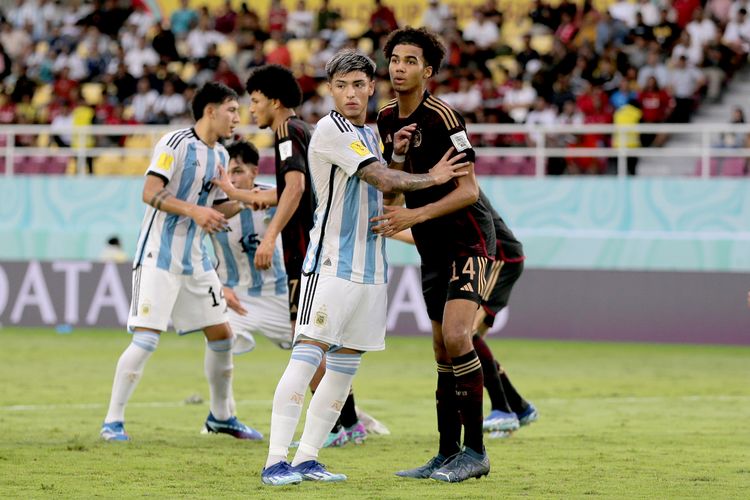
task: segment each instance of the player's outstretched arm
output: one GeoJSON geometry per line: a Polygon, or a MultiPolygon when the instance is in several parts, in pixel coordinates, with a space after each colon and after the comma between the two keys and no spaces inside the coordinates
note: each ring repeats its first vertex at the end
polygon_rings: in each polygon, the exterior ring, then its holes
{"type": "MultiPolygon", "coordinates": [[[[218,176],[214,178],[211,182],[222,190],[227,196],[231,200],[241,203],[254,210],[264,209],[270,206],[276,206],[276,189],[268,190],[251,190],[236,188],[231,182],[225,169],[218,166],[218,176]]],[[[232,212],[236,204],[232,204],[228,210],[223,210],[217,206],[217,209],[221,211],[228,217],[233,216],[244,207],[240,205],[232,212]]]]}
{"type": "Polygon", "coordinates": [[[142,195],[143,201],[157,210],[192,218],[199,226],[207,232],[212,233],[225,230],[227,226],[227,221],[223,214],[209,207],[204,207],[181,200],[174,196],[165,189],[165,182],[161,177],[154,175],[147,175],[144,184],[142,195]]]}
{"type": "Polygon", "coordinates": [[[412,227],[417,224],[457,211],[476,202],[479,197],[479,189],[473,169],[473,163],[470,163],[468,174],[457,179],[457,187],[438,201],[413,209],[402,207],[385,206],[383,214],[369,220],[378,224],[372,228],[374,232],[387,237],[392,237],[404,230],[412,227]]]}
{"type": "Polygon", "coordinates": [[[462,170],[469,166],[471,162],[459,162],[466,155],[462,153],[451,158],[450,154],[454,151],[451,147],[436,165],[426,174],[410,174],[397,170],[386,168],[378,162],[374,162],[358,170],[356,175],[369,184],[384,192],[394,192],[415,191],[446,183],[451,179],[467,175],[468,171],[462,170]]]}
{"type": "Polygon", "coordinates": [[[276,240],[281,231],[288,223],[297,209],[305,191],[305,177],[304,173],[295,170],[286,172],[284,178],[286,185],[279,199],[276,211],[266,230],[264,237],[256,250],[254,261],[256,268],[263,270],[271,267],[276,240]]]}

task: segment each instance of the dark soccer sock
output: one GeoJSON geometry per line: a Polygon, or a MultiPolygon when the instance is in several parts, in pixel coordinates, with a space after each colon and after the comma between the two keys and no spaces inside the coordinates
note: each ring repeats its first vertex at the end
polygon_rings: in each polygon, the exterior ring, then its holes
{"type": "Polygon", "coordinates": [[[515,389],[506,373],[497,361],[495,361],[502,385],[505,396],[512,411],[518,414],[522,413],[528,408],[529,404],[515,389]]]}
{"type": "Polygon", "coordinates": [[[355,403],[353,392],[350,392],[345,402],[340,415],[338,422],[347,429],[357,424],[358,418],[356,414],[355,403]]]}
{"type": "Polygon", "coordinates": [[[448,365],[438,363],[438,375],[436,395],[437,422],[440,439],[439,444],[439,453],[445,457],[452,456],[460,451],[460,444],[461,424],[456,401],[456,391],[455,378],[452,367],[448,365]]]}
{"type": "Polygon", "coordinates": [[[464,430],[464,445],[480,454],[484,453],[483,442],[483,379],[481,363],[476,352],[473,350],[463,355],[452,359],[456,390],[456,400],[464,430]]]}
{"type": "Polygon", "coordinates": [[[481,335],[475,334],[472,339],[475,351],[480,360],[483,374],[484,386],[487,389],[491,402],[492,409],[510,413],[512,411],[508,404],[508,402],[504,393],[502,384],[495,360],[489,347],[481,335]]]}

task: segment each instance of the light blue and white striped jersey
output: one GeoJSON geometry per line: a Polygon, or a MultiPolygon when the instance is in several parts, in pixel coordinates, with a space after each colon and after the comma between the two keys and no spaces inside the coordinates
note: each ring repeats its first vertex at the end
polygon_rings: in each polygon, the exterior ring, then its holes
{"type": "Polygon", "coordinates": [[[335,110],[319,121],[311,138],[308,156],[312,183],[317,202],[313,227],[310,233],[310,241],[303,266],[303,272],[331,275],[357,283],[380,284],[387,282],[387,264],[384,238],[372,231],[373,224],[368,219],[383,213],[383,197],[381,192],[355,175],[358,169],[375,162],[384,163],[376,134],[373,130],[366,126],[359,127],[354,125],[335,110]]]}
{"type": "MultiPolygon", "coordinates": [[[[254,257],[258,246],[265,236],[267,226],[274,214],[275,206],[267,210],[256,210],[244,209],[229,220],[230,231],[216,233],[211,235],[217,260],[216,270],[222,283],[245,295],[254,296],[287,295],[287,278],[284,265],[281,235],[277,238],[271,268],[267,270],[258,270],[254,265],[254,257]]],[[[274,186],[255,184],[262,189],[270,189],[274,186]]]]}
{"type": "MultiPolygon", "coordinates": [[[[218,166],[227,167],[229,157],[226,148],[218,142],[212,149],[200,140],[192,127],[167,133],[157,143],[146,175],[155,175],[166,181],[165,189],[178,199],[194,204],[211,207],[215,201],[226,200],[226,195],[210,181],[218,176],[218,166]]],[[[205,232],[191,218],[169,213],[147,206],[141,227],[134,264],[134,269],[140,265],[160,268],[176,274],[190,275],[214,270],[204,243],[205,232]]]]}

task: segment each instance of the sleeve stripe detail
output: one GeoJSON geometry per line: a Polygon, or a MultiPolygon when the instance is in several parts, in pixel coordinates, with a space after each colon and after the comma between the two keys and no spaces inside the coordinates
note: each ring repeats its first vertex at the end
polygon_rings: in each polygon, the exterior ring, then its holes
{"type": "Polygon", "coordinates": [[[379,111],[380,112],[388,108],[395,107],[397,104],[397,98],[394,98],[381,107],[379,111]]]}
{"type": "Polygon", "coordinates": [[[284,139],[288,136],[288,130],[286,126],[286,122],[284,122],[279,128],[276,132],[275,134],[279,142],[284,139]]]}
{"type": "Polygon", "coordinates": [[[379,162],[378,158],[374,156],[371,157],[364,160],[358,165],[357,170],[359,170],[373,163],[374,162],[379,162]]]}
{"type": "Polygon", "coordinates": [[[192,132],[190,128],[177,132],[168,140],[166,145],[171,148],[175,149],[183,139],[190,136],[192,132]]]}
{"type": "Polygon", "coordinates": [[[331,111],[330,115],[342,133],[347,132],[351,132],[353,131],[349,125],[347,120],[341,115],[335,111],[331,111]]]}
{"type": "Polygon", "coordinates": [[[446,124],[449,129],[459,128],[460,125],[454,114],[453,110],[451,109],[442,102],[430,96],[425,103],[426,106],[437,111],[442,110],[446,119],[446,124]]]}

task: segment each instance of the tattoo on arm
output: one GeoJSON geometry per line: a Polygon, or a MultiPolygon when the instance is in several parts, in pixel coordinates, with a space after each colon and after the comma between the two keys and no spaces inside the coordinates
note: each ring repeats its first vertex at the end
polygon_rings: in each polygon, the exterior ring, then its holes
{"type": "Polygon", "coordinates": [[[410,174],[397,170],[386,168],[379,164],[372,164],[358,170],[356,175],[369,184],[384,192],[400,192],[420,190],[435,185],[434,179],[428,174],[410,174]]]}
{"type": "Polygon", "coordinates": [[[160,210],[164,200],[171,196],[171,195],[166,189],[162,189],[157,193],[153,196],[149,203],[149,205],[153,206],[156,210],[160,210]]]}

